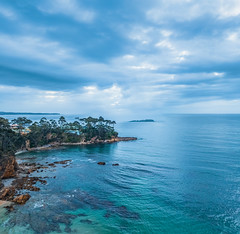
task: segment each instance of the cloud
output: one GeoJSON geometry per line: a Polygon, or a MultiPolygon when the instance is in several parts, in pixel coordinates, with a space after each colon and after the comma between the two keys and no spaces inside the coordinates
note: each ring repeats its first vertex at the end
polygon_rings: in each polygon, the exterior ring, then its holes
{"type": "MultiPolygon", "coordinates": [[[[78,54],[73,48],[64,46],[60,42],[48,39],[44,37],[37,37],[29,35],[25,36],[11,36],[3,34],[0,34],[0,48],[1,52],[0,57],[8,58],[5,62],[2,59],[2,68],[0,72],[4,76],[9,76],[4,82],[10,85],[15,84],[17,77],[21,77],[21,81],[17,82],[24,85],[26,83],[43,88],[45,88],[45,83],[51,84],[51,88],[59,88],[60,85],[63,89],[71,87],[79,88],[79,86],[83,86],[87,83],[95,82],[100,78],[111,79],[109,75],[105,74],[112,71],[105,64],[89,61],[78,54]],[[9,59],[13,59],[18,62],[15,64],[8,63],[9,59]],[[96,72],[98,72],[98,76],[96,78],[96,72]],[[68,82],[70,78],[72,82],[68,82]]],[[[104,80],[102,83],[105,84],[104,80]]]]}
{"type": "Polygon", "coordinates": [[[23,112],[27,110],[38,112],[40,111],[70,113],[80,113],[87,115],[101,115],[102,112],[109,116],[111,112],[117,113],[121,112],[121,108],[117,107],[122,104],[122,90],[120,86],[114,85],[107,88],[102,89],[96,86],[86,86],[77,90],[73,91],[65,91],[43,90],[27,87],[23,87],[22,86],[20,90],[19,87],[2,85],[0,87],[0,96],[6,101],[0,106],[6,111],[16,111],[23,112]]]}
{"type": "Polygon", "coordinates": [[[17,15],[12,9],[4,7],[0,5],[0,15],[1,15],[6,18],[10,20],[15,20],[17,19],[17,15]]]}
{"type": "MultiPolygon", "coordinates": [[[[0,84],[0,99],[5,101],[1,103],[0,108],[8,110],[12,107],[16,107],[17,111],[43,111],[73,113],[81,112],[88,114],[94,113],[119,116],[118,118],[156,116],[161,112],[174,112],[182,110],[186,111],[199,108],[205,111],[215,104],[219,106],[237,102],[240,98],[238,87],[240,83],[239,56],[240,52],[239,3],[233,0],[226,1],[166,0],[151,0],[147,3],[141,0],[114,2],[106,4],[95,1],[57,0],[49,1],[26,0],[20,7],[15,1],[5,1],[5,6],[0,6],[0,84]]],[[[233,109],[239,105],[230,105],[233,109]]]]}
{"type": "Polygon", "coordinates": [[[197,0],[181,0],[183,1],[176,0],[172,0],[164,1],[166,0],[154,1],[151,2],[153,3],[146,12],[147,19],[155,23],[159,24],[163,24],[169,21],[181,22],[182,23],[187,22],[196,21],[201,18],[206,17],[211,17],[214,19],[225,20],[228,18],[235,17],[239,16],[240,12],[240,2],[237,0],[227,0],[229,1],[221,0],[212,0],[214,1],[203,0],[200,2],[197,0]]]}
{"type": "Polygon", "coordinates": [[[240,2],[237,0],[230,0],[226,1],[222,0],[220,2],[220,6],[218,10],[219,16],[222,20],[223,19],[231,17],[235,17],[239,15],[240,15],[240,2]]]}
{"type": "Polygon", "coordinates": [[[184,0],[183,1],[173,0],[163,1],[165,0],[161,1],[155,1],[154,7],[149,9],[146,13],[146,17],[150,20],[156,23],[163,23],[168,20],[173,20],[180,21],[180,22],[192,20],[201,16],[204,11],[207,8],[201,6],[205,5],[205,1],[202,1],[201,5],[196,1],[192,1],[184,0]]]}
{"type": "Polygon", "coordinates": [[[93,21],[95,19],[96,15],[94,11],[90,10],[88,10],[79,5],[79,2],[75,0],[52,0],[50,1],[46,1],[42,4],[39,5],[39,9],[44,12],[50,14],[62,14],[74,19],[75,20],[82,23],[89,23],[93,21]]]}
{"type": "Polygon", "coordinates": [[[31,60],[36,59],[41,61],[45,61],[47,63],[54,63],[62,61],[71,57],[72,50],[68,48],[64,48],[59,42],[55,41],[51,41],[44,38],[31,36],[11,36],[3,34],[0,34],[0,42],[1,54],[10,56],[15,57],[27,58],[31,60]]]}

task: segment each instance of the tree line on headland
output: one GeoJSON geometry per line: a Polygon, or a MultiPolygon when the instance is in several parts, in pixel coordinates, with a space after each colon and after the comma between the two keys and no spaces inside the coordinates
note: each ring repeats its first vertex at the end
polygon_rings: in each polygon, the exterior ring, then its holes
{"type": "Polygon", "coordinates": [[[61,116],[58,121],[54,120],[47,120],[45,117],[41,118],[39,122],[33,122],[29,119],[25,117],[19,117],[9,122],[9,120],[4,118],[0,117],[0,156],[14,154],[18,150],[43,146],[49,144],[56,142],[61,143],[71,143],[86,142],[92,140],[105,140],[113,138],[118,136],[118,134],[114,129],[115,121],[107,120],[100,116],[99,118],[87,117],[89,118],[76,118],[74,122],[67,122],[65,118],[61,116]]]}

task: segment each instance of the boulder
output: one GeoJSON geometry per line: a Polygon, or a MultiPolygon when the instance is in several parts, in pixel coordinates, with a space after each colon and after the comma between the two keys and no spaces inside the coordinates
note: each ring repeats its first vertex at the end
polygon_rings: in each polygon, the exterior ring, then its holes
{"type": "Polygon", "coordinates": [[[53,163],[55,164],[66,164],[71,162],[73,160],[62,160],[64,161],[59,161],[53,163]]]}
{"type": "Polygon", "coordinates": [[[11,201],[13,198],[16,192],[15,188],[13,187],[7,187],[3,189],[0,193],[0,199],[7,200],[7,201],[11,201]]]}
{"type": "Polygon", "coordinates": [[[31,196],[28,194],[24,194],[19,196],[18,195],[15,199],[14,197],[13,203],[14,202],[18,204],[22,204],[21,205],[26,203],[30,198],[31,196]]]}

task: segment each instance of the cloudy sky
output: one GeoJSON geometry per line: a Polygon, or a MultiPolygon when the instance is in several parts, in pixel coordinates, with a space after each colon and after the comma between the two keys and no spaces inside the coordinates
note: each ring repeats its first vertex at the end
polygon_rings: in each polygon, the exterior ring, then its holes
{"type": "Polygon", "coordinates": [[[85,115],[101,115],[119,119],[156,117],[162,113],[240,113],[240,0],[234,0],[121,0],[0,0],[0,111],[18,111],[75,113],[85,115]]]}

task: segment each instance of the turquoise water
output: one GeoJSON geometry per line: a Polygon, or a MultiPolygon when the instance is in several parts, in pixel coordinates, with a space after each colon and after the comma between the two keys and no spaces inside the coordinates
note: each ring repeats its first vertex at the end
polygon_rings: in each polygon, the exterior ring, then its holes
{"type": "Polygon", "coordinates": [[[79,147],[69,147],[59,150],[36,152],[19,155],[18,159],[23,161],[41,163],[51,162],[69,159],[73,162],[66,167],[62,165],[35,175],[55,177],[47,179],[48,185],[39,185],[41,192],[31,192],[31,198],[26,205],[17,207],[14,213],[7,214],[0,210],[0,233],[56,233],[61,232],[68,233],[240,233],[240,115],[171,115],[161,117],[158,122],[150,123],[121,123],[116,126],[121,136],[136,136],[140,140],[129,142],[121,142],[114,144],[79,147]],[[100,161],[106,162],[105,166],[96,165],[100,161]],[[111,163],[119,163],[119,167],[114,167],[111,163]]]}

